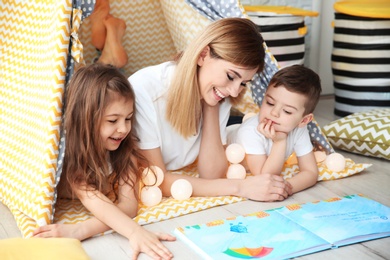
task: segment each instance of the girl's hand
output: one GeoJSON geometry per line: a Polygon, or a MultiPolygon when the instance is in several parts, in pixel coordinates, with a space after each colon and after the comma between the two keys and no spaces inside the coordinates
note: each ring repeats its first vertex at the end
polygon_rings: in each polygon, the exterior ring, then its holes
{"type": "Polygon", "coordinates": [[[257,130],[267,138],[270,139],[274,142],[281,141],[287,139],[287,133],[281,132],[279,132],[275,130],[274,123],[270,120],[265,119],[257,126],[257,130]]]}
{"type": "Polygon", "coordinates": [[[147,230],[140,226],[132,233],[132,234],[129,240],[130,245],[134,251],[133,256],[134,260],[138,258],[139,254],[143,252],[149,256],[154,259],[173,259],[173,254],[165,247],[161,241],[175,241],[176,239],[175,237],[168,234],[158,233],[153,233],[147,230]]]}
{"type": "Polygon", "coordinates": [[[51,225],[42,226],[33,231],[33,237],[47,238],[54,237],[58,237],[75,238],[81,240],[83,239],[79,231],[81,230],[78,224],[49,224],[51,225]]]}

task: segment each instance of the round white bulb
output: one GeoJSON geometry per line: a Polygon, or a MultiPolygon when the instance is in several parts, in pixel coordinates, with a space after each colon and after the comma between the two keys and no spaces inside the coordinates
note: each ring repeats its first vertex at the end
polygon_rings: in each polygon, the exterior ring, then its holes
{"type": "Polygon", "coordinates": [[[237,164],[241,162],[245,157],[245,150],[240,144],[236,143],[231,143],[226,149],[225,153],[228,161],[233,164],[237,164]]]}
{"type": "Polygon", "coordinates": [[[188,181],[184,179],[179,179],[175,181],[174,181],[171,187],[171,194],[174,199],[180,200],[184,200],[190,198],[192,194],[193,189],[191,183],[188,181]]]}
{"type": "Polygon", "coordinates": [[[162,199],[162,193],[160,189],[156,186],[146,186],[141,189],[140,199],[141,197],[141,202],[145,205],[149,207],[154,206],[160,203],[162,199]]]}
{"type": "Polygon", "coordinates": [[[346,164],[344,156],[338,153],[332,153],[327,156],[325,160],[325,163],[328,169],[335,172],[339,172],[345,169],[345,164],[346,164]]]}
{"type": "Polygon", "coordinates": [[[245,179],[246,176],[246,172],[245,167],[240,164],[232,164],[228,167],[227,176],[226,174],[227,179],[245,179]]]}
{"type": "Polygon", "coordinates": [[[162,183],[164,178],[164,174],[162,170],[157,166],[151,166],[146,168],[145,168],[142,173],[142,182],[147,186],[158,186],[162,183]]]}
{"type": "Polygon", "coordinates": [[[325,160],[327,156],[325,152],[323,151],[315,151],[314,154],[317,164],[318,163],[325,161],[325,160]]]}

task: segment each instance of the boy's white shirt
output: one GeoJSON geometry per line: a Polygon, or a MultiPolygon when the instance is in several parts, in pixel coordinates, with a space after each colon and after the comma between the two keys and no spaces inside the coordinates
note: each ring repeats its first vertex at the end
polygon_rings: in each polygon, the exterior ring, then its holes
{"type": "MultiPolygon", "coordinates": [[[[135,92],[136,100],[136,111],[134,128],[137,136],[140,140],[139,145],[140,149],[152,149],[160,147],[165,165],[167,170],[177,170],[194,162],[198,156],[200,148],[201,138],[201,131],[198,131],[198,134],[186,139],[175,131],[165,117],[167,93],[176,65],[172,62],[166,62],[161,64],[142,69],[128,78],[135,92]]],[[[226,126],[230,113],[231,105],[229,101],[225,100],[220,106],[220,131],[222,143],[226,145],[226,126]]],[[[201,129],[202,123],[198,128],[201,129]]]]}
{"type": "MultiPolygon", "coordinates": [[[[273,143],[271,139],[268,139],[256,129],[259,124],[259,118],[258,114],[255,116],[253,116],[244,121],[239,127],[232,127],[230,134],[229,132],[228,144],[235,143],[241,144],[244,148],[247,154],[258,155],[269,155],[271,151],[273,143]]],[[[297,157],[305,155],[309,153],[313,150],[313,146],[310,139],[310,135],[306,125],[303,127],[298,127],[294,129],[288,134],[287,141],[287,146],[286,150],[285,159],[287,159],[294,151],[297,157]]]]}

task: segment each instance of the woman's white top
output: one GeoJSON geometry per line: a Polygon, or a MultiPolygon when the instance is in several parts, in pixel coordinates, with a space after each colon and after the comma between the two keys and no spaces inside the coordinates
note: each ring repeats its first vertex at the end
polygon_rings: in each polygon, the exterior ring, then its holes
{"type": "MultiPolygon", "coordinates": [[[[176,170],[191,164],[195,161],[198,156],[200,148],[202,128],[202,122],[199,126],[197,134],[186,139],[173,129],[171,125],[166,119],[166,104],[169,88],[176,66],[174,62],[166,62],[161,64],[144,68],[138,71],[128,78],[135,92],[136,98],[136,107],[135,122],[134,126],[137,136],[140,140],[139,146],[143,150],[152,149],[160,147],[167,170],[176,170]]],[[[226,145],[226,126],[230,113],[231,104],[228,99],[220,104],[220,114],[219,118],[220,124],[220,131],[222,143],[226,145]]]]}

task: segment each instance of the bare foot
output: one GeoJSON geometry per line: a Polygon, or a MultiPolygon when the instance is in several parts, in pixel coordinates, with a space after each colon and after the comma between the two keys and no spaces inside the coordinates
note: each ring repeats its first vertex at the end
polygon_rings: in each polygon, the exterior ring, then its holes
{"type": "Polygon", "coordinates": [[[112,15],[108,15],[106,19],[104,20],[104,24],[106,28],[107,34],[106,39],[102,53],[98,61],[99,62],[112,65],[118,68],[122,68],[127,64],[128,60],[128,56],[122,44],[122,39],[125,33],[126,29],[126,24],[124,20],[117,18],[113,17],[112,15]]]}
{"type": "Polygon", "coordinates": [[[108,15],[110,10],[109,1],[110,0],[96,0],[96,3],[93,11],[91,15],[90,14],[91,28],[91,42],[97,49],[102,50],[104,47],[106,36],[106,28],[104,24],[104,21],[108,15]]]}

